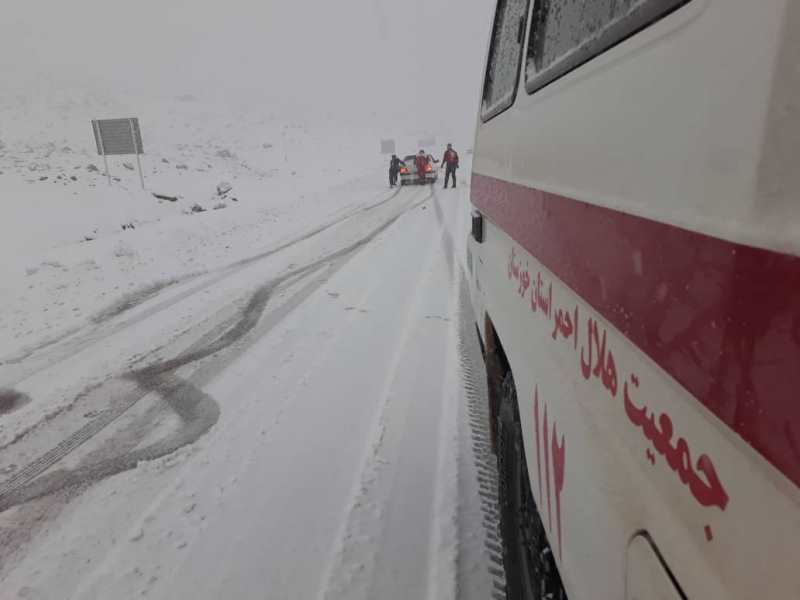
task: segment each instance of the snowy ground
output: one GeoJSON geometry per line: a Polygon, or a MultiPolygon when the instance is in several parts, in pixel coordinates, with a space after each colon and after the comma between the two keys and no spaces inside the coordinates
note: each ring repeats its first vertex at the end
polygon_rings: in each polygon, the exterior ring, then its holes
{"type": "Polygon", "coordinates": [[[254,254],[252,250],[294,235],[356,204],[345,194],[330,196],[330,188],[352,189],[356,179],[368,174],[375,192],[383,181],[383,158],[363,151],[376,146],[375,138],[327,123],[291,123],[261,112],[243,111],[238,115],[188,99],[137,111],[142,119],[146,155],[142,159],[148,191],[141,191],[138,174],[134,157],[109,158],[111,174],[120,180],[107,185],[102,158],[96,155],[89,119],[102,115],[134,114],[131,108],[73,94],[69,100],[57,96],[44,105],[0,96],[0,212],[0,295],[5,301],[0,318],[0,362],[17,348],[27,348],[85,323],[93,313],[120,300],[126,292],[223,265],[254,254]],[[221,183],[231,184],[231,191],[221,196],[216,188],[221,183]],[[152,193],[178,198],[175,202],[155,198],[152,193]],[[190,212],[195,204],[207,212],[190,212]]]}
{"type": "Polygon", "coordinates": [[[486,443],[482,366],[463,280],[468,211],[464,168],[459,191],[427,187],[387,190],[382,160],[354,162],[349,148],[363,143],[357,134],[269,121],[232,123],[229,144],[210,134],[227,128],[208,115],[188,148],[159,143],[160,153],[146,158],[150,187],[182,198],[164,203],[139,190],[136,172],[111,167],[124,178],[110,191],[101,174],[87,171],[91,150],[57,140],[28,149],[10,135],[0,159],[4,219],[0,223],[4,309],[0,317],[0,510],[0,587],[3,598],[497,598],[502,578],[496,529],[495,474],[486,443]],[[284,139],[286,155],[274,159],[255,139],[284,139]],[[224,200],[215,191],[220,180],[234,185],[224,200]],[[194,202],[212,210],[188,213],[194,202]]]}

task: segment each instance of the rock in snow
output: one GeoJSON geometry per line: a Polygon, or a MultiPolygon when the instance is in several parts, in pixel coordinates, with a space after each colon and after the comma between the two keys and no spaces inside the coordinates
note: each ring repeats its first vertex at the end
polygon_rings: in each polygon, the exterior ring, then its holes
{"type": "Polygon", "coordinates": [[[177,202],[179,197],[175,196],[162,194],[154,192],[151,194],[156,198],[160,200],[165,200],[171,202],[177,202]]]}
{"type": "Polygon", "coordinates": [[[232,190],[232,186],[230,183],[222,181],[216,186],[217,193],[219,196],[223,196],[232,190]]]}

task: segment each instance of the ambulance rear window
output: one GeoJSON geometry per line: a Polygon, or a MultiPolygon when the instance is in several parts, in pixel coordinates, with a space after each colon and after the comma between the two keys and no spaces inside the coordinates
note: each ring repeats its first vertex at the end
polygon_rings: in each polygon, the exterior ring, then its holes
{"type": "Polygon", "coordinates": [[[526,90],[532,93],[602,53],[655,22],[690,0],[539,0],[535,5],[531,22],[526,65],[526,90]]]}
{"type": "Polygon", "coordinates": [[[497,4],[485,79],[481,115],[482,119],[486,121],[511,106],[515,99],[521,64],[523,39],[529,6],[528,0],[499,0],[497,4]]]}

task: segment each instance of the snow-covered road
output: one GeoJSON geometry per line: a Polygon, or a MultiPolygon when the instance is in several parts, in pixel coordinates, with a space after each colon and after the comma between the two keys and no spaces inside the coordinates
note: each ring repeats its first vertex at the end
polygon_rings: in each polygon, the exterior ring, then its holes
{"type": "Polygon", "coordinates": [[[357,202],[340,202],[344,209],[271,247],[256,247],[247,257],[199,273],[186,273],[132,293],[84,325],[7,360],[0,368],[0,388],[25,391],[26,408],[1,416],[7,425],[0,433],[0,590],[21,598],[491,598],[502,581],[495,521],[493,460],[488,453],[481,411],[485,404],[479,352],[462,273],[468,217],[466,192],[425,187],[359,194],[357,202]]]}

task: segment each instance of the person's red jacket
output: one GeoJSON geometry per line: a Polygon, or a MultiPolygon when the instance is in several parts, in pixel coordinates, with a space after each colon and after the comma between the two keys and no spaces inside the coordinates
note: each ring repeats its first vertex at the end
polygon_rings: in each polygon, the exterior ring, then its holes
{"type": "Polygon", "coordinates": [[[421,175],[425,173],[425,170],[428,164],[428,160],[426,156],[422,155],[417,155],[415,159],[415,163],[417,170],[418,175],[421,175]]]}
{"type": "Polygon", "coordinates": [[[457,153],[455,150],[449,149],[444,154],[443,158],[443,162],[447,165],[454,168],[458,168],[459,164],[459,158],[457,153]]]}

